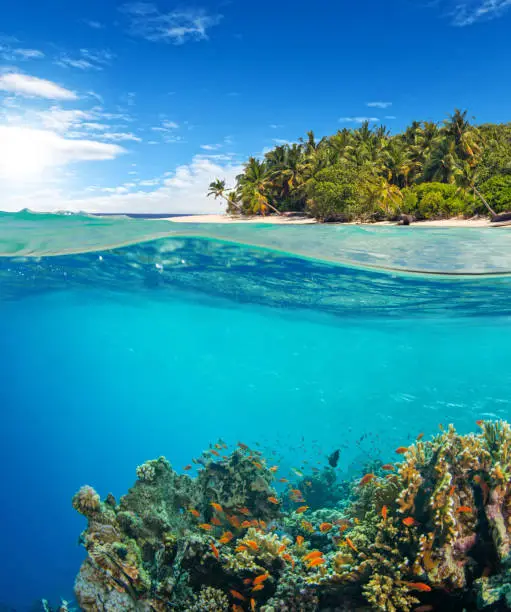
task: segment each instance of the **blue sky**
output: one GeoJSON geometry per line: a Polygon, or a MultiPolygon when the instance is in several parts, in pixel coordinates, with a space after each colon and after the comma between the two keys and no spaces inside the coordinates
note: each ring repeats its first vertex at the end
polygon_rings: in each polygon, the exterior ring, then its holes
{"type": "Polygon", "coordinates": [[[45,1],[19,0],[2,11],[0,43],[0,208],[15,209],[163,212],[220,212],[220,203],[205,198],[208,182],[219,175],[231,182],[248,155],[259,155],[276,143],[295,140],[311,128],[320,136],[334,133],[338,128],[357,126],[365,117],[397,131],[414,119],[441,120],[456,107],[466,108],[479,121],[509,121],[511,0],[371,0],[351,2],[329,0],[249,3],[237,0],[176,3],[172,1],[123,3],[104,0],[45,1]]]}

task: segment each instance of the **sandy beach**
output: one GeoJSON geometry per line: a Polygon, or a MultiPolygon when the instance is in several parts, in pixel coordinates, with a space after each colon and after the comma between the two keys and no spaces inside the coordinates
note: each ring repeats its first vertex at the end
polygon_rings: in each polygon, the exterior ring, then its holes
{"type": "MultiPolygon", "coordinates": [[[[224,214],[205,214],[182,217],[167,218],[163,220],[179,223],[206,223],[239,224],[253,223],[264,224],[293,225],[298,225],[317,224],[316,220],[306,217],[267,216],[263,217],[257,216],[244,218],[234,217],[224,214]]],[[[456,218],[439,220],[421,221],[413,223],[410,227],[487,227],[493,226],[487,218],[476,217],[469,219],[456,218]]],[[[395,223],[385,221],[368,225],[395,225],[395,223]]],[[[364,224],[354,224],[357,225],[366,225],[364,224]]]]}

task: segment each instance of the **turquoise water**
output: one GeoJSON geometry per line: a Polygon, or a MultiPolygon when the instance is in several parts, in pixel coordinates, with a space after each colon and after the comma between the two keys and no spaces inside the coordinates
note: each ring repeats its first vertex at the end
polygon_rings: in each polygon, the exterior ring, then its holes
{"type": "Polygon", "coordinates": [[[107,219],[103,224],[82,217],[34,218],[27,214],[2,218],[0,230],[0,362],[0,403],[4,413],[0,449],[3,471],[0,505],[3,523],[0,601],[18,610],[27,610],[39,598],[71,598],[73,581],[84,554],[77,541],[85,522],[72,509],[70,499],[80,485],[90,483],[104,496],[110,491],[119,497],[134,482],[136,465],[163,454],[179,469],[220,437],[233,444],[240,440],[274,454],[284,475],[291,466],[306,471],[340,446],[342,475],[358,478],[365,463],[373,458],[392,459],[393,449],[415,438],[419,432],[437,433],[439,424],[454,423],[461,432],[473,431],[478,418],[511,418],[510,323],[511,234],[504,230],[414,230],[398,233],[402,228],[279,228],[235,226],[215,229],[187,225],[171,232],[164,223],[107,219]],[[456,272],[462,276],[430,274],[456,272]]]}

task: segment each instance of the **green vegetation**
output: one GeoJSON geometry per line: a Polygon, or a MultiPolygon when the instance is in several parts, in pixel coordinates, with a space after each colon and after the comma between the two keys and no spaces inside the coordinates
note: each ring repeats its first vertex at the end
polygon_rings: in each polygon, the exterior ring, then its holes
{"type": "Polygon", "coordinates": [[[488,124],[477,126],[467,121],[467,111],[456,111],[441,124],[429,122],[414,122],[403,132],[392,136],[384,126],[373,128],[367,122],[357,129],[343,129],[333,135],[317,141],[312,131],[298,143],[281,145],[266,153],[263,160],[250,157],[233,187],[228,189],[223,179],[212,182],[208,195],[225,199],[229,213],[248,215],[274,213],[280,214],[290,211],[302,212],[323,221],[372,221],[397,219],[401,214],[411,215],[417,219],[433,219],[457,216],[489,215],[493,217],[500,212],[511,210],[511,124],[488,124]]]}

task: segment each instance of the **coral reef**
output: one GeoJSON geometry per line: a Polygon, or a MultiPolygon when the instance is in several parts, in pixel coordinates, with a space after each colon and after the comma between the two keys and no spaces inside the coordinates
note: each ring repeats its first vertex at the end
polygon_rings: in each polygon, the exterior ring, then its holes
{"type": "Polygon", "coordinates": [[[273,487],[277,467],[268,467],[260,453],[241,444],[228,455],[221,455],[223,442],[205,452],[196,463],[200,466],[196,478],[177,474],[163,456],[137,467],[137,482],[118,503],[110,494],[102,503],[92,487],[82,487],[73,499],[73,506],[89,520],[81,539],[88,553],[75,583],[76,599],[83,610],[192,610],[274,611],[353,610],[409,611],[419,609],[505,609],[511,605],[511,428],[506,422],[478,422],[481,432],[462,436],[451,426],[428,442],[419,438],[415,444],[397,449],[400,463],[372,466],[373,471],[354,482],[336,483],[328,468],[289,485],[280,498],[273,487]],[[330,495],[325,491],[327,482],[334,488],[330,495]]]}

